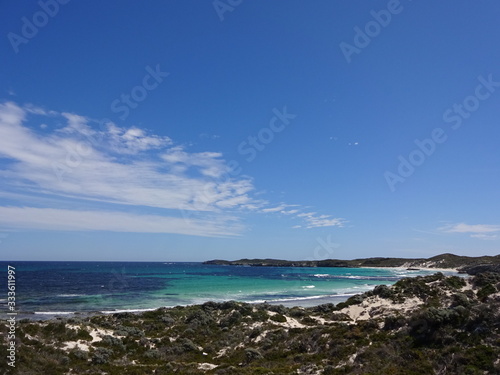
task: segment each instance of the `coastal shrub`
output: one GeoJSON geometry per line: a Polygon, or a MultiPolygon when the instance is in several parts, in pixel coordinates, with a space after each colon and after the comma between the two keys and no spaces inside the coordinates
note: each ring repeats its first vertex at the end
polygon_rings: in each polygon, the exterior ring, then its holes
{"type": "Polygon", "coordinates": [[[125,321],[132,320],[136,317],[135,316],[133,313],[127,312],[121,312],[123,313],[118,313],[112,314],[114,318],[120,321],[125,321]]]}
{"type": "Polygon", "coordinates": [[[280,328],[269,332],[266,336],[266,338],[276,342],[281,342],[285,340],[289,337],[289,335],[288,331],[282,328],[280,328]]]}
{"type": "Polygon", "coordinates": [[[466,308],[470,306],[471,303],[469,299],[466,294],[462,293],[457,293],[452,296],[452,302],[451,307],[461,306],[466,307],[466,308]]]}
{"type": "Polygon", "coordinates": [[[274,347],[274,345],[273,341],[266,337],[266,338],[260,341],[260,347],[264,350],[268,350],[274,347]]]}
{"type": "Polygon", "coordinates": [[[260,322],[264,322],[268,320],[270,316],[269,315],[266,311],[258,309],[257,311],[253,311],[251,314],[251,318],[255,321],[260,322]]]}
{"type": "Polygon", "coordinates": [[[455,341],[452,333],[456,327],[462,327],[467,321],[469,317],[469,310],[461,305],[454,308],[429,308],[418,313],[412,317],[409,323],[410,330],[409,332],[419,345],[424,344],[433,343],[441,345],[447,345],[455,341]]]}
{"type": "Polygon", "coordinates": [[[208,325],[214,322],[214,320],[211,315],[207,312],[203,310],[198,310],[188,315],[186,319],[186,323],[194,327],[199,327],[203,326],[208,325]]]}
{"type": "Polygon", "coordinates": [[[175,321],[170,315],[166,315],[161,317],[161,322],[168,326],[173,326],[171,325],[175,324],[175,321]]]}
{"type": "Polygon", "coordinates": [[[280,314],[276,314],[272,316],[271,315],[271,320],[276,322],[280,322],[282,323],[287,322],[287,320],[285,316],[280,314]]]}
{"type": "Polygon", "coordinates": [[[331,365],[328,365],[324,367],[322,375],[334,375],[336,373],[335,368],[335,367],[331,365]]]}
{"type": "MultiPolygon", "coordinates": [[[[297,307],[291,307],[293,308],[289,309],[288,315],[291,317],[295,318],[299,318],[303,317],[307,314],[305,310],[303,308],[297,307]]],[[[312,310],[315,311],[317,310],[312,310]]]]}
{"type": "Polygon", "coordinates": [[[169,375],[173,373],[174,371],[174,367],[171,363],[167,363],[161,367],[156,368],[154,372],[155,375],[169,375]]]}
{"type": "Polygon", "coordinates": [[[76,334],[76,340],[90,341],[93,339],[89,332],[87,330],[79,328],[76,334]]]}
{"type": "Polygon", "coordinates": [[[468,324],[468,330],[474,333],[484,333],[488,334],[491,328],[495,326],[498,327],[498,323],[500,320],[500,311],[498,303],[497,304],[491,303],[484,303],[473,307],[471,311],[471,318],[468,324]],[[481,327],[484,327],[484,332],[479,332],[481,327]]]}
{"type": "Polygon", "coordinates": [[[42,328],[42,333],[46,336],[52,336],[55,338],[60,339],[64,341],[68,341],[70,340],[66,340],[66,328],[65,323],[61,322],[51,322],[42,328]]]}
{"type": "Polygon", "coordinates": [[[349,306],[346,302],[341,302],[336,305],[336,310],[341,310],[349,306]]]}
{"type": "MultiPolygon", "coordinates": [[[[427,284],[432,282],[441,280],[445,277],[440,273],[423,277],[419,276],[415,278],[407,278],[400,280],[394,284],[394,288],[395,292],[399,293],[403,296],[407,297],[411,297],[415,296],[421,299],[431,306],[439,307],[439,302],[440,288],[433,287],[427,284]]],[[[397,295],[397,300],[400,300],[400,295],[397,295]]]]}
{"type": "Polygon", "coordinates": [[[469,356],[470,354],[472,364],[476,367],[485,371],[495,371],[494,365],[495,361],[498,361],[498,352],[495,353],[495,350],[490,346],[482,345],[473,348],[468,351],[469,356]]]}
{"type": "Polygon", "coordinates": [[[148,338],[144,337],[143,337],[139,340],[139,344],[144,347],[148,347],[150,346],[150,342],[148,338]]]}
{"type": "Polygon", "coordinates": [[[306,316],[300,320],[300,323],[305,325],[312,326],[318,324],[318,320],[315,319],[309,316],[306,316]]]}
{"type": "Polygon", "coordinates": [[[126,330],[122,329],[119,329],[115,330],[113,334],[117,336],[128,336],[128,332],[126,330]]]}
{"type": "Polygon", "coordinates": [[[145,320],[159,320],[164,313],[164,308],[160,308],[155,310],[150,311],[146,311],[142,313],[142,318],[145,320]]]}
{"type": "Polygon", "coordinates": [[[156,349],[152,349],[148,350],[143,354],[144,358],[149,359],[156,360],[161,358],[162,357],[161,352],[156,349]]]}
{"type": "Polygon", "coordinates": [[[189,339],[187,338],[181,338],[176,341],[181,345],[181,346],[184,352],[197,351],[199,351],[198,347],[189,339]]]}
{"type": "Polygon", "coordinates": [[[269,305],[268,308],[269,311],[275,312],[279,314],[283,315],[287,314],[288,310],[287,308],[282,305],[269,305]]]}
{"type": "Polygon", "coordinates": [[[142,330],[136,327],[125,327],[125,329],[128,333],[128,336],[137,337],[143,337],[145,334],[146,333],[142,330]]]}
{"type": "Polygon", "coordinates": [[[242,316],[250,316],[253,310],[252,306],[249,304],[241,304],[238,309],[238,310],[242,316]]]}
{"type": "Polygon", "coordinates": [[[452,311],[454,311],[454,313],[451,318],[453,318],[451,320],[454,325],[457,325],[462,324],[466,322],[470,315],[470,313],[469,309],[463,306],[457,306],[452,308],[452,311]]]}
{"type": "Polygon", "coordinates": [[[144,331],[136,327],[126,326],[120,326],[122,325],[118,326],[114,332],[115,337],[116,336],[135,337],[142,337],[145,335],[144,331]]]}
{"type": "Polygon", "coordinates": [[[381,297],[382,298],[388,299],[394,296],[394,291],[386,285],[377,285],[373,290],[372,292],[373,294],[381,297]]]}
{"type": "MultiPolygon", "coordinates": [[[[326,303],[328,304],[324,304],[313,307],[312,308],[313,313],[324,314],[330,313],[331,312],[335,310],[335,305],[332,303],[326,303]]],[[[289,312],[290,316],[296,316],[292,315],[295,308],[291,308],[289,312]]],[[[305,313],[305,312],[299,308],[299,311],[303,312],[302,317],[305,313]]]]}
{"type": "Polygon", "coordinates": [[[348,306],[352,305],[361,304],[364,300],[364,299],[363,295],[358,295],[360,294],[356,295],[355,295],[347,299],[347,301],[345,302],[347,305],[348,306]]]}
{"type": "Polygon", "coordinates": [[[23,326],[23,331],[27,334],[34,336],[38,334],[40,330],[40,325],[38,324],[32,324],[28,323],[27,325],[23,326]]]}
{"type": "Polygon", "coordinates": [[[67,321],[68,324],[79,325],[83,323],[85,321],[82,318],[78,317],[71,317],[73,318],[68,318],[67,321]]]}
{"type": "Polygon", "coordinates": [[[474,286],[479,287],[483,287],[490,284],[494,285],[500,282],[500,273],[495,272],[491,272],[487,272],[479,273],[473,278],[473,282],[474,286]]]}
{"type": "Polygon", "coordinates": [[[334,313],[328,316],[329,320],[338,322],[345,321],[350,321],[351,319],[347,314],[341,313],[334,313]]]}
{"type": "Polygon", "coordinates": [[[478,299],[484,302],[490,294],[496,293],[496,288],[491,284],[487,284],[481,288],[477,293],[477,295],[478,299]]]}
{"type": "Polygon", "coordinates": [[[226,301],[220,304],[220,309],[224,310],[233,309],[237,309],[240,305],[235,301],[226,301]]]}
{"type": "Polygon", "coordinates": [[[437,308],[430,308],[423,313],[422,317],[426,320],[429,325],[433,326],[437,326],[448,323],[453,320],[455,310],[451,309],[437,308]]]}
{"type": "Polygon", "coordinates": [[[252,329],[248,335],[249,339],[254,339],[258,337],[263,331],[264,330],[260,327],[255,327],[257,328],[252,329]]]}
{"type": "Polygon", "coordinates": [[[457,276],[450,276],[445,279],[445,284],[449,287],[453,289],[460,289],[466,286],[466,282],[464,279],[464,278],[457,276]]]}
{"type": "Polygon", "coordinates": [[[261,353],[256,349],[252,348],[247,348],[246,350],[245,348],[245,353],[246,361],[249,362],[259,359],[262,359],[263,357],[261,353]]]}
{"type": "Polygon", "coordinates": [[[110,357],[114,354],[112,350],[107,348],[106,348],[101,347],[97,348],[93,354],[92,359],[92,363],[95,364],[105,364],[109,362],[110,357]]]}
{"type": "Polygon", "coordinates": [[[78,349],[74,349],[68,353],[71,359],[81,360],[85,360],[86,361],[88,357],[88,352],[78,349]]]}
{"type": "Polygon", "coordinates": [[[150,336],[155,336],[160,335],[164,332],[165,328],[165,325],[159,322],[152,322],[146,323],[145,321],[142,326],[145,332],[150,336]]]}
{"type": "Polygon", "coordinates": [[[70,358],[67,356],[63,356],[59,357],[59,363],[63,366],[67,366],[70,362],[70,358]]]}
{"type": "Polygon", "coordinates": [[[236,325],[240,323],[242,319],[242,315],[239,311],[235,310],[227,317],[221,320],[219,324],[220,327],[230,327],[236,325]]]}

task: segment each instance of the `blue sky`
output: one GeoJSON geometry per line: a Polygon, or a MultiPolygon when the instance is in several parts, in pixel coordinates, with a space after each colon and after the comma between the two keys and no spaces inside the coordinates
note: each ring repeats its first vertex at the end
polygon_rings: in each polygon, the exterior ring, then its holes
{"type": "Polygon", "coordinates": [[[500,50],[498,46],[500,6],[496,1],[318,1],[122,1],[118,7],[108,2],[45,0],[38,2],[3,1],[0,5],[0,258],[4,260],[107,260],[196,261],[216,258],[269,257],[289,259],[351,258],[377,256],[426,257],[445,252],[474,256],[500,253],[500,156],[497,149],[500,136],[500,50]]]}

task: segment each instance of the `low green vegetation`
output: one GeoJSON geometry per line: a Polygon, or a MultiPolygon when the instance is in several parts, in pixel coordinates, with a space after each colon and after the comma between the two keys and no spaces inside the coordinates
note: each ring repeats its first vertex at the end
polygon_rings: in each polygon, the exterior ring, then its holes
{"type": "MultiPolygon", "coordinates": [[[[429,276],[403,279],[390,287],[381,285],[369,292],[349,298],[346,302],[305,308],[258,304],[253,305],[231,301],[222,303],[207,302],[201,305],[160,309],[140,314],[122,313],[37,322],[26,320],[19,322],[17,329],[17,358],[15,372],[3,360],[0,364],[1,374],[69,374],[116,375],[141,374],[416,374],[500,374],[500,273],[486,272],[470,278],[447,277],[439,273],[429,276]],[[365,319],[353,320],[352,311],[371,305],[376,306],[365,319]],[[398,306],[418,299],[419,304],[409,310],[400,310],[398,306]]],[[[6,354],[5,336],[0,351],[6,354]]],[[[2,337],[7,333],[5,326],[1,328],[2,337]]]]}
{"type": "Polygon", "coordinates": [[[220,260],[211,260],[203,263],[210,265],[234,265],[266,267],[406,267],[417,268],[421,267],[436,268],[463,268],[464,272],[468,272],[478,267],[475,272],[483,272],[482,266],[489,266],[494,265],[496,272],[500,272],[500,255],[494,256],[482,256],[476,257],[458,256],[453,254],[445,253],[429,258],[398,258],[378,257],[348,260],[331,259],[310,261],[292,261],[273,259],[242,259],[234,261],[220,260]]]}

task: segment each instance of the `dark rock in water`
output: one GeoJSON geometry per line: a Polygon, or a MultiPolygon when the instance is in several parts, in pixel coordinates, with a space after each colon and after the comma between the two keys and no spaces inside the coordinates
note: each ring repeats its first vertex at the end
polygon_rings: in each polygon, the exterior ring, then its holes
{"type": "Polygon", "coordinates": [[[463,267],[458,271],[462,273],[462,271],[470,275],[478,275],[476,274],[487,272],[500,273],[500,264],[479,264],[481,265],[467,266],[463,267]]]}
{"type": "Polygon", "coordinates": [[[418,268],[414,268],[410,267],[405,270],[413,271],[417,271],[421,270],[418,268]]]}

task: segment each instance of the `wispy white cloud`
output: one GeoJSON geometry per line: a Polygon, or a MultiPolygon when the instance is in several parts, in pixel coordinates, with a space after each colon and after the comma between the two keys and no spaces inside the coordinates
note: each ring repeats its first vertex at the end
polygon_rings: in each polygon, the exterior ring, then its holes
{"type": "Polygon", "coordinates": [[[214,178],[219,178],[230,171],[222,158],[222,154],[214,152],[191,153],[185,152],[182,146],[171,147],[166,153],[161,155],[162,159],[170,165],[184,171],[193,167],[198,168],[203,175],[214,178]]]}
{"type": "Polygon", "coordinates": [[[298,214],[297,213],[297,217],[311,217],[317,214],[314,212],[303,212],[298,214]]]}
{"type": "Polygon", "coordinates": [[[287,215],[291,215],[301,212],[297,209],[292,209],[294,210],[282,210],[281,213],[287,215]]]}
{"type": "Polygon", "coordinates": [[[285,206],[287,205],[278,205],[280,206],[264,208],[260,211],[264,213],[269,213],[280,212],[287,207],[285,206]]]}
{"type": "Polygon", "coordinates": [[[493,240],[498,238],[498,235],[490,235],[482,233],[478,233],[480,234],[472,234],[471,236],[472,238],[476,238],[484,240],[493,240]]]}
{"type": "MultiPolygon", "coordinates": [[[[252,197],[255,191],[252,179],[246,176],[231,177],[229,167],[220,152],[190,152],[183,146],[175,145],[169,137],[154,135],[136,127],[126,129],[110,123],[96,127],[96,121],[84,116],[67,112],[60,113],[32,105],[20,106],[12,102],[0,103],[0,158],[8,161],[0,166],[0,175],[5,187],[9,187],[18,194],[31,198],[40,194],[83,202],[97,202],[142,207],[148,207],[194,213],[186,216],[198,216],[197,226],[193,226],[193,235],[206,235],[201,233],[217,233],[214,229],[194,230],[210,223],[198,217],[201,212],[207,215],[219,215],[222,222],[226,222],[228,213],[243,212],[266,213],[278,213],[305,221],[304,227],[342,226],[344,220],[301,210],[299,205],[274,204],[252,197]],[[65,124],[55,127],[44,126],[41,133],[35,132],[49,117],[65,124]],[[29,127],[27,123],[33,116],[40,120],[36,126],[29,127]]],[[[163,216],[165,225],[169,223],[180,233],[184,233],[176,223],[180,218],[163,216]]],[[[240,226],[228,226],[226,231],[239,230],[240,226]]],[[[85,210],[84,217],[90,217],[94,215],[85,210]]],[[[144,223],[144,217],[134,218],[144,223]]],[[[69,216],[66,211],[58,214],[69,216]]],[[[45,209],[55,209],[53,205],[45,209]]],[[[117,214],[107,212],[108,216],[117,214]]]]}
{"type": "Polygon", "coordinates": [[[97,211],[68,210],[62,209],[24,207],[0,207],[0,225],[5,228],[14,229],[24,229],[70,231],[101,231],[143,233],[171,233],[210,237],[233,236],[241,232],[243,228],[233,217],[220,217],[202,220],[171,217],[156,215],[144,215],[121,212],[105,211],[101,210],[97,211]]]}
{"type": "Polygon", "coordinates": [[[446,233],[461,233],[470,234],[470,237],[475,238],[486,240],[490,240],[498,238],[498,233],[500,233],[500,225],[480,224],[476,224],[472,225],[464,223],[458,223],[456,224],[451,224],[438,228],[439,231],[446,233]]]}
{"type": "Polygon", "coordinates": [[[30,103],[23,105],[23,109],[27,112],[33,114],[47,116],[55,116],[59,114],[55,111],[47,110],[42,107],[34,105],[30,103]]]}
{"type": "Polygon", "coordinates": [[[155,149],[161,149],[172,144],[172,140],[168,137],[162,137],[154,135],[148,135],[144,130],[134,127],[127,129],[121,128],[113,124],[108,124],[108,134],[111,139],[111,144],[114,151],[119,153],[130,154],[136,154],[140,152],[155,149]]]}
{"type": "MultiPolygon", "coordinates": [[[[189,154],[175,149],[175,155],[183,156],[174,163],[163,160],[160,155],[151,155],[147,158],[137,157],[120,158],[113,155],[114,147],[101,138],[93,137],[97,133],[89,127],[87,118],[68,113],[61,115],[69,121],[67,126],[48,135],[39,136],[23,125],[27,116],[26,111],[13,103],[0,104],[0,156],[14,161],[9,167],[0,171],[1,176],[7,181],[18,186],[34,188],[47,192],[82,199],[91,199],[114,203],[182,210],[217,211],[221,208],[234,208],[252,199],[246,194],[253,189],[250,179],[213,179],[224,169],[222,160],[214,153],[189,154]],[[187,169],[196,169],[199,174],[185,173],[187,169]],[[176,169],[173,164],[181,167],[176,169]]],[[[124,138],[124,146],[135,151],[160,147],[160,144],[153,141],[161,138],[145,136],[143,132],[134,128],[124,131],[112,125],[109,132],[110,139],[124,138]]],[[[163,139],[164,146],[170,143],[163,139]]]]}
{"type": "MultiPolygon", "coordinates": [[[[303,219],[306,223],[305,228],[329,227],[343,227],[347,221],[342,218],[334,218],[330,215],[320,215],[315,212],[303,212],[296,214],[296,216],[303,219]]],[[[299,226],[295,226],[295,228],[299,226]]]]}
{"type": "Polygon", "coordinates": [[[306,223],[306,228],[329,227],[343,227],[347,220],[340,218],[333,218],[329,215],[322,215],[316,216],[312,215],[305,218],[306,223]]]}

